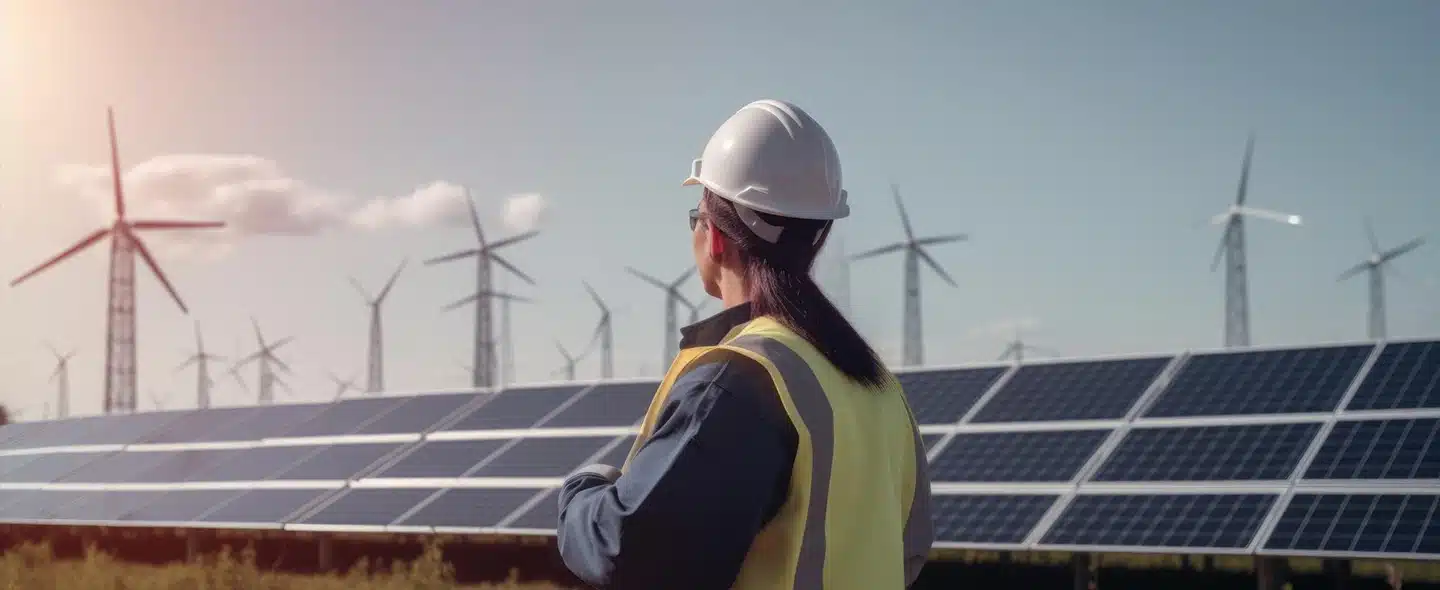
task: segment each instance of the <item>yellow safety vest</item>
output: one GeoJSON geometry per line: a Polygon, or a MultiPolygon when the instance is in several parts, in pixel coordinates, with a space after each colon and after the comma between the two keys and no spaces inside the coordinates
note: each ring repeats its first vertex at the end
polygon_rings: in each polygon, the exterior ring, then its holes
{"type": "Polygon", "coordinates": [[[769,373],[788,416],[799,435],[787,500],[753,542],[733,587],[737,589],[836,590],[889,590],[902,588],[924,562],[906,562],[906,556],[927,553],[932,535],[928,486],[917,486],[917,471],[925,468],[924,446],[898,381],[879,392],[858,386],[839,373],[814,347],[774,319],[762,316],[732,330],[719,346],[682,349],[662,382],[642,422],[631,458],[653,431],[675,380],[709,353],[724,349],[757,360],[769,373]]]}

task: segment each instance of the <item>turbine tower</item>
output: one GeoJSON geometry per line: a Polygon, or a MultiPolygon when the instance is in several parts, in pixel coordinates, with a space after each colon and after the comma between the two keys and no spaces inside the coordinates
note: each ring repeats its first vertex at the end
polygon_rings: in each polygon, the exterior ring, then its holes
{"type": "Polygon", "coordinates": [[[680,294],[679,287],[691,277],[696,269],[692,266],[676,279],[669,283],[663,282],[632,267],[625,267],[629,273],[658,288],[665,293],[665,304],[666,308],[664,342],[662,362],[661,366],[668,366],[678,354],[679,335],[677,323],[678,306],[682,304],[693,310],[694,306],[680,294]]]}
{"type": "Polygon", "coordinates": [[[337,400],[349,391],[361,391],[355,384],[359,376],[353,376],[347,380],[339,377],[332,372],[327,371],[327,377],[338,387],[333,399],[337,400]]]}
{"type": "Polygon", "coordinates": [[[384,390],[383,364],[383,340],[381,307],[409,260],[402,260],[377,295],[372,298],[355,277],[349,277],[350,283],[361,296],[370,310],[369,337],[367,360],[367,377],[366,392],[374,394],[384,390]]]}
{"type": "Polygon", "coordinates": [[[492,318],[493,313],[492,298],[497,294],[492,285],[492,263],[497,264],[533,286],[535,281],[494,251],[518,243],[538,235],[534,230],[491,243],[487,241],[479,220],[477,211],[467,190],[465,197],[478,247],[428,260],[424,264],[431,265],[475,256],[477,263],[477,285],[476,294],[462,301],[473,301],[475,305],[475,318],[472,381],[472,388],[491,388],[496,382],[497,363],[492,318]]]}
{"type": "Polygon", "coordinates": [[[1417,237],[1401,245],[1388,250],[1382,250],[1377,239],[1369,218],[1364,223],[1372,254],[1368,259],[1350,268],[1340,275],[1336,282],[1344,281],[1362,272],[1368,272],[1369,284],[1368,334],[1371,340],[1386,340],[1386,316],[1384,286],[1384,273],[1388,270],[1394,273],[1394,268],[1387,266],[1397,258],[1415,250],[1425,243],[1424,237],[1417,237]]]}
{"type": "Polygon", "coordinates": [[[1244,222],[1245,217],[1253,217],[1294,225],[1301,225],[1300,216],[1250,207],[1246,204],[1248,181],[1253,153],[1254,141],[1253,133],[1247,140],[1240,179],[1234,204],[1226,211],[1212,218],[1212,224],[1226,226],[1212,263],[1211,272],[1216,271],[1223,258],[1226,264],[1225,287],[1225,315],[1224,346],[1229,347],[1249,346],[1251,341],[1249,331],[1248,268],[1246,257],[1244,222]]]}
{"type": "Polygon", "coordinates": [[[1021,333],[1021,328],[1017,325],[1015,329],[1014,339],[1008,343],[1002,353],[998,358],[999,361],[1013,360],[1016,362],[1023,362],[1025,353],[1030,352],[1052,357],[1061,356],[1058,352],[1053,349],[1029,345],[1023,341],[1021,333]]]}
{"type": "Polygon", "coordinates": [[[135,256],[139,255],[182,311],[188,314],[187,308],[145,244],[138,238],[141,232],[157,230],[210,229],[224,227],[221,222],[146,220],[131,220],[127,217],[114,120],[113,109],[107,109],[115,219],[111,226],[96,230],[69,248],[12,281],[12,288],[107,237],[111,238],[107,311],[107,332],[103,411],[107,414],[115,412],[132,412],[136,410],[138,386],[135,280],[135,256]]]}
{"type": "Polygon", "coordinates": [[[905,297],[902,366],[918,366],[923,364],[923,343],[919,264],[921,260],[952,287],[958,286],[947,272],[934,260],[924,247],[967,240],[967,234],[957,234],[917,238],[905,209],[897,186],[891,185],[892,191],[905,233],[905,241],[873,249],[853,256],[850,260],[859,260],[900,251],[904,251],[904,283],[905,297]]]}
{"type": "MultiPolygon", "coordinates": [[[[503,387],[514,382],[514,358],[513,339],[511,329],[511,304],[514,299],[507,297],[502,297],[499,302],[501,323],[500,334],[500,369],[498,377],[499,386],[503,387]]],[[[503,291],[505,281],[501,274],[501,286],[503,291]]]]}
{"type": "MultiPolygon", "coordinates": [[[[286,337],[267,345],[264,339],[257,321],[252,318],[252,323],[257,343],[257,351],[235,363],[231,371],[235,371],[252,362],[258,363],[258,379],[257,404],[271,404],[274,400],[274,386],[277,384],[289,391],[288,385],[278,378],[273,369],[272,363],[287,373],[293,372],[290,367],[275,355],[275,351],[292,340],[292,337],[286,337]]],[[[238,372],[235,377],[239,379],[238,372]]]]}
{"type": "Polygon", "coordinates": [[[582,281],[587,292],[600,310],[600,316],[590,342],[587,346],[587,350],[594,346],[598,341],[601,353],[601,379],[613,379],[613,338],[612,313],[610,309],[590,285],[582,281]]]}
{"type": "Polygon", "coordinates": [[[69,417],[69,392],[68,363],[77,352],[73,350],[63,354],[52,345],[46,344],[55,357],[57,364],[49,380],[57,383],[56,418],[62,419],[69,417]]]}
{"type": "Polygon", "coordinates": [[[205,409],[211,407],[211,388],[215,382],[209,377],[208,361],[222,361],[226,357],[206,353],[198,321],[195,325],[196,352],[189,357],[176,368],[176,373],[192,365],[196,365],[197,381],[197,409],[205,409]]]}

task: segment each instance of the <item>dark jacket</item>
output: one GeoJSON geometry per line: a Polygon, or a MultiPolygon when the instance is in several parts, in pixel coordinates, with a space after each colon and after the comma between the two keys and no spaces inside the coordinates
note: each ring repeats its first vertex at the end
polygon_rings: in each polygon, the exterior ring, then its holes
{"type": "MultiPolygon", "coordinates": [[[[572,573],[591,585],[608,588],[716,590],[731,587],[757,535],[785,502],[798,438],[766,370],[754,360],[734,353],[696,365],[676,379],[653,432],[633,458],[622,478],[612,469],[583,470],[567,478],[559,494],[560,514],[557,534],[561,557],[572,573]]],[[[749,304],[734,307],[682,330],[684,348],[717,345],[731,329],[751,320],[749,304]]]]}

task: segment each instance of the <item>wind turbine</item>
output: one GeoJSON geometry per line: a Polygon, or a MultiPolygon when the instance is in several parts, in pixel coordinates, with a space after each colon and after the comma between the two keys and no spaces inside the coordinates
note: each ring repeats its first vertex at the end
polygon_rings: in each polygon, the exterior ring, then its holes
{"type": "Polygon", "coordinates": [[[686,299],[679,300],[689,309],[689,319],[688,323],[692,325],[700,321],[700,314],[715,299],[706,294],[701,297],[698,304],[692,304],[686,299]]]}
{"type": "Polygon", "coordinates": [[[337,386],[337,390],[333,398],[337,400],[349,391],[361,391],[355,384],[358,378],[356,375],[347,380],[339,377],[332,372],[327,371],[327,377],[337,386]]]}
{"type": "Polygon", "coordinates": [[[873,249],[853,256],[850,260],[858,260],[903,251],[905,275],[904,282],[905,300],[902,362],[904,366],[918,366],[923,364],[923,343],[919,264],[921,260],[953,288],[958,286],[951,276],[934,260],[925,248],[929,246],[968,240],[967,234],[956,234],[917,238],[905,209],[897,185],[891,185],[892,191],[905,233],[905,241],[873,249]]]}
{"type": "Polygon", "coordinates": [[[57,364],[49,380],[57,383],[56,418],[61,419],[69,417],[69,392],[68,363],[77,352],[73,350],[63,354],[52,345],[47,343],[47,347],[55,357],[57,364]]]}
{"type": "Polygon", "coordinates": [[[254,353],[236,362],[231,371],[237,370],[247,364],[254,362],[258,364],[258,381],[257,404],[269,404],[274,402],[274,385],[278,384],[289,392],[289,386],[281,380],[274,372],[271,363],[288,373],[293,372],[290,367],[274,354],[276,350],[294,339],[290,337],[286,337],[269,344],[266,343],[256,320],[252,318],[253,326],[258,348],[254,353]]]}
{"type": "Polygon", "coordinates": [[[553,342],[556,348],[564,360],[564,364],[562,366],[551,373],[552,376],[561,375],[568,381],[574,381],[576,378],[576,369],[580,361],[589,354],[590,350],[588,349],[577,355],[571,354],[558,339],[553,342]]]}
{"type": "Polygon", "coordinates": [[[600,316],[590,342],[587,346],[587,351],[598,342],[600,346],[601,356],[601,379],[609,379],[613,377],[613,338],[612,313],[610,309],[590,285],[586,282],[581,281],[587,292],[600,310],[600,316]]]}
{"type": "Polygon", "coordinates": [[[1388,265],[1396,259],[1417,249],[1425,243],[1425,237],[1418,237],[1388,250],[1382,250],[1369,219],[1363,221],[1372,254],[1368,259],[1348,269],[1338,277],[1337,282],[1344,281],[1363,272],[1368,272],[1369,284],[1368,334],[1372,340],[1384,340],[1386,336],[1386,311],[1384,289],[1384,273],[1388,270],[1393,273],[1394,269],[1388,265]]]}
{"type": "Polygon", "coordinates": [[[176,368],[176,372],[183,370],[192,364],[196,366],[197,380],[197,409],[205,409],[211,407],[211,388],[215,382],[209,377],[208,361],[222,361],[226,357],[206,353],[199,325],[197,321],[194,326],[196,343],[196,352],[189,357],[176,368]]]}
{"type": "Polygon", "coordinates": [[[107,310],[107,333],[103,411],[108,414],[114,412],[132,412],[136,410],[138,386],[135,280],[135,258],[137,253],[182,311],[188,314],[187,308],[145,244],[139,238],[139,232],[173,230],[222,228],[224,224],[220,222],[149,220],[130,220],[127,216],[114,120],[113,109],[107,109],[115,219],[110,227],[97,229],[69,248],[12,281],[13,287],[92,246],[108,236],[111,240],[107,310]]]}
{"type": "Polygon", "coordinates": [[[679,291],[679,287],[691,277],[696,269],[692,266],[677,278],[669,283],[663,282],[632,267],[625,267],[629,273],[658,288],[665,293],[665,304],[666,308],[664,342],[662,366],[668,366],[678,353],[678,333],[677,320],[678,306],[683,303],[686,307],[695,308],[679,291]]]}
{"type": "Polygon", "coordinates": [[[477,211],[467,190],[465,198],[478,247],[427,260],[424,264],[431,265],[475,256],[477,263],[477,293],[461,302],[475,302],[475,318],[472,387],[481,388],[493,387],[496,382],[497,363],[492,318],[492,297],[502,296],[492,286],[492,263],[497,264],[533,286],[535,281],[504,258],[494,252],[498,249],[518,243],[538,235],[536,231],[525,232],[493,243],[487,241],[479,220],[477,211]]]}
{"type": "Polygon", "coordinates": [[[1251,207],[1246,204],[1247,191],[1255,138],[1252,133],[1248,138],[1235,202],[1224,212],[1213,217],[1212,224],[1226,226],[1212,263],[1211,272],[1216,271],[1223,258],[1226,264],[1225,291],[1225,319],[1224,342],[1226,347],[1249,346],[1251,341],[1249,330],[1248,267],[1246,257],[1244,221],[1247,216],[1293,225],[1301,225],[1301,216],[1251,207]]]}
{"type": "Polygon", "coordinates": [[[372,298],[355,277],[349,277],[349,281],[364,300],[370,311],[369,338],[367,360],[367,377],[366,392],[377,393],[384,390],[383,364],[383,340],[381,307],[393,288],[396,281],[407,264],[409,260],[402,260],[378,294],[372,298]]]}
{"type": "Polygon", "coordinates": [[[1008,343],[1002,353],[998,358],[999,361],[1012,360],[1016,362],[1023,362],[1025,353],[1030,352],[1052,357],[1061,356],[1058,352],[1051,348],[1034,346],[1028,344],[1023,341],[1021,333],[1021,328],[1017,325],[1015,329],[1014,339],[1008,343]]]}

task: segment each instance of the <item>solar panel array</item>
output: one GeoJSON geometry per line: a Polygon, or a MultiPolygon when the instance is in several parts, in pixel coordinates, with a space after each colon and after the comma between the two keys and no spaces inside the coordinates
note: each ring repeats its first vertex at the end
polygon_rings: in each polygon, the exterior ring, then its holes
{"type": "MultiPolygon", "coordinates": [[[[928,449],[939,548],[1416,558],[1440,558],[1440,341],[1390,343],[1039,362],[903,371],[900,376],[928,449]]],[[[0,428],[0,523],[457,533],[552,534],[557,515],[555,490],[569,471],[591,462],[622,464],[657,382],[615,382],[523,387],[492,393],[445,393],[353,399],[335,402],[152,413],[11,424],[0,428]]]]}

